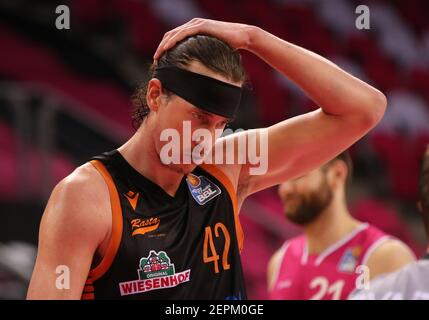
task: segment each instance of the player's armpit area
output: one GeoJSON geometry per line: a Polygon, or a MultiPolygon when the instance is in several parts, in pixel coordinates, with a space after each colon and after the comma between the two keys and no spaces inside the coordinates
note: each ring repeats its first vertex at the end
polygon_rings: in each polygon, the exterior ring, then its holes
{"type": "Polygon", "coordinates": [[[283,251],[282,248],[278,250],[277,250],[270,259],[268,263],[267,270],[267,288],[269,292],[273,289],[281,264],[283,255],[283,251]]]}
{"type": "Polygon", "coordinates": [[[80,299],[87,275],[90,269],[94,253],[107,236],[110,216],[110,208],[108,191],[101,177],[90,165],[86,164],[76,170],[57,185],[51,195],[42,218],[39,233],[39,239],[38,252],[35,266],[26,299],[80,299]]]}
{"type": "Polygon", "coordinates": [[[416,259],[414,254],[411,249],[402,242],[396,239],[390,239],[385,241],[376,248],[371,254],[368,259],[367,264],[370,274],[370,279],[373,279],[378,276],[382,274],[389,273],[393,272],[399,269],[408,264],[416,259]]]}

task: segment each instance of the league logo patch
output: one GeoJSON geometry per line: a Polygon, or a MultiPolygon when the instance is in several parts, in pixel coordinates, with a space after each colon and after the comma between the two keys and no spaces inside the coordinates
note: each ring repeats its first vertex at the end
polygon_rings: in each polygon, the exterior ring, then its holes
{"type": "Polygon", "coordinates": [[[161,289],[175,287],[183,283],[190,281],[190,269],[175,274],[175,267],[168,256],[165,251],[156,252],[155,250],[151,250],[148,256],[140,259],[138,272],[139,280],[124,282],[119,283],[120,292],[122,296],[141,293],[161,289]]]}
{"type": "Polygon", "coordinates": [[[361,253],[361,246],[357,246],[352,248],[348,248],[340,260],[339,264],[338,265],[338,270],[342,272],[350,273],[354,272],[358,262],[358,259],[361,253]]]}
{"type": "Polygon", "coordinates": [[[220,194],[221,194],[221,189],[215,184],[205,177],[203,176],[197,176],[190,173],[187,177],[186,181],[189,189],[194,199],[199,205],[203,205],[220,194]]]}

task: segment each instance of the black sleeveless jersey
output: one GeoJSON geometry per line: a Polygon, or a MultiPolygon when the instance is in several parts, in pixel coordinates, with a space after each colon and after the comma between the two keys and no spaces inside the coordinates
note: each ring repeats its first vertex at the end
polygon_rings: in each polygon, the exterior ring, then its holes
{"type": "Polygon", "coordinates": [[[191,174],[184,176],[174,198],[166,193],[162,188],[139,173],[126,161],[118,151],[114,150],[93,158],[90,162],[104,178],[109,190],[112,212],[112,232],[107,251],[100,263],[90,271],[82,296],[83,299],[246,299],[246,294],[240,256],[243,240],[243,233],[239,222],[236,197],[231,182],[215,165],[198,165],[191,174]]]}

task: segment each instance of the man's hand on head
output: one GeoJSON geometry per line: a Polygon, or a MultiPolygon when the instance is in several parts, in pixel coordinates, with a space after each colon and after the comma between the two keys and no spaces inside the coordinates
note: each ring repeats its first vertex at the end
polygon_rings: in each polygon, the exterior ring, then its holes
{"type": "Polygon", "coordinates": [[[249,25],[237,23],[225,22],[207,19],[195,18],[188,22],[169,31],[165,34],[158,47],[153,57],[155,64],[163,52],[167,51],[177,43],[186,38],[194,35],[201,34],[209,35],[217,38],[227,43],[235,49],[246,49],[249,47],[250,39],[250,33],[253,27],[249,25]]]}

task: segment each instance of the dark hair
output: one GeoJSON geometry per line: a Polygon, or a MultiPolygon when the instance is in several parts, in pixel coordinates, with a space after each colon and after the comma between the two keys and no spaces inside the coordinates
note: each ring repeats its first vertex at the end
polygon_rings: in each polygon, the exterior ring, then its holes
{"type": "Polygon", "coordinates": [[[346,149],[345,151],[344,151],[336,156],[331,160],[325,164],[325,167],[327,167],[331,164],[339,160],[344,162],[346,164],[348,172],[347,171],[346,183],[347,187],[351,182],[353,173],[353,163],[350,154],[346,149]]]}
{"type": "MultiPolygon", "coordinates": [[[[178,43],[171,49],[166,52],[159,58],[157,66],[173,66],[185,68],[193,61],[198,61],[211,70],[221,75],[234,82],[245,82],[246,76],[240,54],[226,43],[216,38],[205,35],[195,35],[187,38],[178,43]]],[[[149,113],[150,109],[147,105],[146,97],[148,84],[149,80],[153,78],[155,67],[152,63],[149,69],[149,73],[147,79],[138,86],[132,97],[132,118],[134,127],[138,128],[149,113]]],[[[167,95],[172,94],[165,90],[167,95]]]]}
{"type": "Polygon", "coordinates": [[[427,231],[429,237],[429,144],[424,155],[422,162],[421,171],[419,179],[418,192],[418,201],[420,202],[422,214],[427,231]]]}

